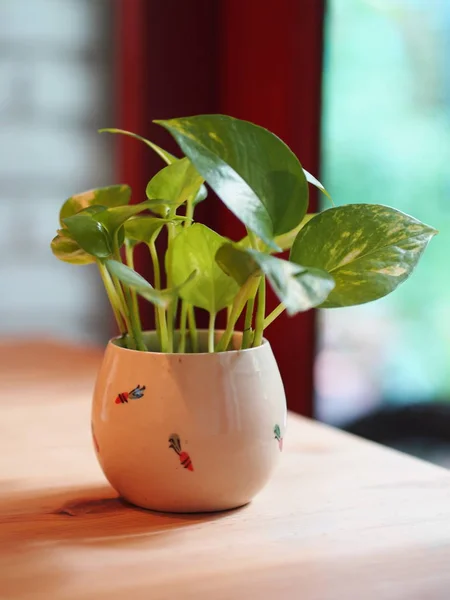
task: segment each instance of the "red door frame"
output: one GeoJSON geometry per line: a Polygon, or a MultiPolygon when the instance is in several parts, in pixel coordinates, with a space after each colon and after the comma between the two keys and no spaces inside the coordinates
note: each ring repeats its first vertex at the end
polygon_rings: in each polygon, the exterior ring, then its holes
{"type": "MultiPolygon", "coordinates": [[[[171,0],[116,0],[117,88],[118,92],[117,125],[151,137],[169,149],[176,149],[164,133],[151,124],[152,119],[215,112],[219,112],[250,120],[268,128],[281,137],[299,157],[306,168],[315,174],[319,173],[321,93],[324,0],[277,0],[276,5],[258,0],[197,0],[189,3],[171,0]]],[[[311,311],[291,319],[281,316],[267,332],[279,363],[287,394],[289,408],[302,414],[313,415],[313,369],[315,346],[315,312],[311,311]]],[[[121,139],[119,143],[118,168],[120,180],[131,184],[133,189],[143,190],[149,177],[160,165],[157,158],[133,140],[121,139]]],[[[238,240],[242,228],[220,202],[212,200],[199,206],[199,218],[218,228],[222,234],[238,240]]],[[[145,255],[137,257],[139,269],[145,274],[149,264],[145,255]]],[[[313,190],[310,210],[316,210],[317,198],[313,190]]],[[[270,297],[270,308],[276,302],[270,297]]],[[[146,325],[151,326],[151,319],[146,320],[146,325]]]]}

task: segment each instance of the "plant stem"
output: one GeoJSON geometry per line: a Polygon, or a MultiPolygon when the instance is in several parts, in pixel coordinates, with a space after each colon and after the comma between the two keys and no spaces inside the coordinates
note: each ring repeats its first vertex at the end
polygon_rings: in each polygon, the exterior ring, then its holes
{"type": "Polygon", "coordinates": [[[234,300],[230,316],[227,323],[227,327],[216,347],[216,352],[226,351],[233,336],[235,325],[245,306],[248,299],[255,296],[258,286],[260,277],[250,276],[243,286],[240,289],[234,300]]]}
{"type": "Polygon", "coordinates": [[[188,317],[189,330],[192,349],[193,353],[197,353],[199,349],[198,344],[198,337],[196,323],[194,307],[188,303],[187,307],[188,317]]]}
{"type": "Polygon", "coordinates": [[[127,330],[120,310],[120,305],[115,288],[110,275],[104,264],[97,260],[97,264],[100,274],[103,283],[110,303],[115,317],[120,334],[123,335],[125,334],[127,330]]]}
{"type": "MultiPolygon", "coordinates": [[[[140,318],[139,308],[137,294],[135,290],[131,288],[131,296],[132,308],[134,312],[136,319],[137,325],[142,332],[142,326],[140,318]]],[[[125,242],[125,253],[127,266],[134,270],[134,247],[129,243],[125,242]]]]}
{"type": "Polygon", "coordinates": [[[152,239],[148,245],[150,252],[152,261],[154,280],[154,285],[155,289],[160,290],[161,286],[160,267],[157,253],[155,244],[155,240],[152,239]]]}
{"type": "Polygon", "coordinates": [[[265,329],[279,316],[283,313],[286,307],[281,303],[264,319],[263,328],[264,329],[265,329]]]}
{"type": "MultiPolygon", "coordinates": [[[[137,315],[134,310],[132,302],[130,289],[125,285],[122,289],[122,284],[116,277],[112,276],[113,281],[116,287],[117,292],[125,312],[125,319],[129,332],[134,340],[136,348],[140,351],[148,351],[143,341],[142,332],[137,320],[137,315]]],[[[117,242],[115,242],[113,250],[113,256],[118,262],[122,262],[120,253],[117,242]]]]}
{"type": "Polygon", "coordinates": [[[247,302],[247,305],[245,319],[243,336],[242,340],[241,349],[246,349],[251,345],[252,337],[252,328],[253,314],[255,301],[255,297],[250,297],[247,302]]]}
{"type": "Polygon", "coordinates": [[[254,347],[260,346],[262,343],[262,339],[264,327],[264,323],[266,304],[266,281],[264,276],[262,276],[259,283],[258,292],[258,302],[256,315],[255,320],[255,332],[252,346],[254,347]]]}
{"type": "MultiPolygon", "coordinates": [[[[165,352],[167,345],[166,334],[163,344],[163,338],[162,329],[167,333],[166,317],[164,309],[155,305],[154,307],[155,324],[161,351],[165,352]]],[[[156,249],[155,239],[151,239],[148,245],[151,257],[153,269],[153,282],[155,289],[161,289],[161,285],[160,266],[156,249]]]]}
{"type": "Polygon", "coordinates": [[[166,353],[164,352],[169,352],[169,345],[166,315],[165,311],[162,307],[158,307],[158,314],[159,318],[158,318],[160,329],[159,335],[160,337],[160,346],[161,352],[166,353]]]}
{"type": "MultiPolygon", "coordinates": [[[[172,266],[170,263],[170,254],[171,246],[175,237],[175,226],[173,222],[167,223],[168,237],[168,245],[166,254],[169,258],[167,266],[167,287],[170,288],[172,287],[172,266]]],[[[174,324],[176,312],[176,308],[175,303],[171,303],[168,308],[167,313],[168,342],[168,352],[173,352],[173,344],[174,324]]]]}
{"type": "Polygon", "coordinates": [[[118,279],[114,276],[109,273],[114,286],[120,312],[125,322],[126,329],[128,334],[128,338],[130,343],[131,349],[136,349],[136,342],[132,330],[128,309],[123,292],[121,285],[118,279]]]}
{"type": "Polygon", "coordinates": [[[247,232],[251,246],[254,250],[259,250],[259,248],[258,239],[254,233],[254,232],[247,228],[247,232]]]}
{"type": "Polygon", "coordinates": [[[209,315],[208,337],[208,352],[213,354],[214,350],[214,343],[215,325],[216,313],[214,312],[210,312],[209,315]]]}
{"type": "Polygon", "coordinates": [[[181,305],[180,326],[180,339],[179,343],[178,352],[183,353],[185,352],[186,341],[187,317],[188,310],[188,306],[187,301],[183,300],[181,305]]]}
{"type": "Polygon", "coordinates": [[[192,222],[194,212],[194,208],[193,199],[188,199],[186,206],[186,219],[184,223],[184,228],[186,228],[190,226],[192,222]]]}

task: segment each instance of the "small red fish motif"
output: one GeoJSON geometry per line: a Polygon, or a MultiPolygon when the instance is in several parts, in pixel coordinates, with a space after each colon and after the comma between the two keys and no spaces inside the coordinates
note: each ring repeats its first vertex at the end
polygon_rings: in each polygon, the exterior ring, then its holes
{"type": "Polygon", "coordinates": [[[179,457],[181,465],[186,469],[190,471],[194,471],[193,465],[190,457],[188,453],[181,450],[181,444],[179,436],[176,434],[172,434],[169,438],[169,447],[175,451],[179,457]]]}
{"type": "Polygon", "coordinates": [[[138,386],[129,392],[119,393],[115,400],[115,404],[121,404],[128,403],[129,400],[135,400],[139,399],[143,397],[146,386],[142,386],[138,385],[138,386]]]}

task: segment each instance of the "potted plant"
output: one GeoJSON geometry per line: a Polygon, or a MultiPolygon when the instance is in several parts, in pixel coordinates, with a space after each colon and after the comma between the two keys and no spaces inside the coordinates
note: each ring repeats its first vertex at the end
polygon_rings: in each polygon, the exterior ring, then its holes
{"type": "Polygon", "coordinates": [[[153,143],[130,132],[113,129],[100,131],[129,135],[143,141],[167,163],[147,184],[145,201],[130,205],[131,189],[123,184],[80,193],[66,200],[60,211],[60,227],[51,247],[58,259],[74,264],[97,263],[120,333],[109,342],[95,387],[92,412],[92,431],[97,457],[111,485],[129,501],[140,506],[163,511],[209,511],[232,508],[249,502],[268,480],[281,451],[286,428],[286,405],[281,377],[264,332],[285,309],[290,316],[314,307],[331,308],[362,304],[387,295],[408,278],[436,230],[399,211],[383,205],[356,204],[333,207],[315,215],[308,213],[308,182],[327,194],[321,183],[303,169],[293,152],[275,135],[254,124],[223,115],[204,115],[155,122],[171,133],[184,155],[177,158],[153,143]],[[195,220],[195,206],[207,198],[206,183],[246,227],[247,237],[231,241],[195,220]],[[150,283],[133,269],[133,252],[137,244],[146,244],[154,267],[150,283]],[[156,331],[142,332],[137,299],[139,295],[151,303],[155,312],[156,331]],[[266,285],[270,285],[281,303],[270,314],[266,312],[266,285]],[[208,330],[196,328],[196,310],[209,312],[208,330]],[[166,231],[168,249],[159,257],[155,240],[166,231]],[[216,331],[215,323],[218,312],[226,310],[227,324],[224,331],[216,331]],[[243,315],[243,331],[237,331],[238,318],[243,315]],[[287,260],[278,255],[289,250],[287,260]]]}

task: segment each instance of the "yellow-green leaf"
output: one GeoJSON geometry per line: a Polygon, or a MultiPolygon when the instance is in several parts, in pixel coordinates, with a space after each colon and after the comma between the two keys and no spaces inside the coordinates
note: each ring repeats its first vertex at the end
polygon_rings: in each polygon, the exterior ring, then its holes
{"type": "Polygon", "coordinates": [[[307,170],[303,169],[306,179],[306,180],[317,188],[325,195],[331,200],[331,196],[320,181],[310,173],[307,170]]]}
{"type": "Polygon", "coordinates": [[[54,255],[60,260],[71,264],[82,265],[89,264],[95,262],[95,258],[81,249],[77,242],[71,238],[69,233],[59,229],[58,235],[54,237],[51,243],[51,248],[54,255]]]}
{"type": "Polygon", "coordinates": [[[180,297],[193,305],[215,313],[232,303],[239,289],[238,285],[232,278],[225,274],[216,262],[215,257],[217,251],[227,240],[204,225],[197,223],[180,231],[173,242],[167,267],[171,272],[173,285],[179,286],[186,280],[193,271],[197,272],[197,276],[193,282],[185,286],[180,292],[180,297]]]}
{"type": "MultiPolygon", "coordinates": [[[[100,134],[106,132],[106,133],[121,134],[133,138],[142,142],[150,148],[169,165],[179,160],[180,160],[169,152],[147,139],[139,135],[126,130],[114,128],[105,128],[98,130],[100,134]]],[[[201,184],[200,188],[197,193],[193,201],[194,206],[200,202],[206,199],[208,193],[205,185],[201,184]]]]}
{"type": "Polygon", "coordinates": [[[437,231],[412,217],[387,206],[366,204],[352,204],[329,209],[312,218],[298,234],[291,251],[290,260],[296,263],[325,270],[333,276],[336,286],[322,306],[328,308],[356,305],[372,301],[391,293],[400,284],[407,279],[417,264],[428,243],[437,231]]]}
{"type": "MultiPolygon", "coordinates": [[[[160,199],[172,205],[178,206],[188,199],[196,197],[203,182],[203,178],[199,174],[188,158],[183,158],[167,166],[158,172],[150,181],[147,186],[146,191],[147,198],[151,200],[160,199]]],[[[156,213],[166,216],[167,210],[163,206],[161,210],[153,209],[156,213]]]]}
{"type": "Polygon", "coordinates": [[[125,224],[125,235],[133,244],[133,245],[141,242],[148,243],[158,234],[164,225],[171,220],[156,217],[146,216],[139,216],[141,217],[129,219],[125,224]]]}
{"type": "MultiPolygon", "coordinates": [[[[299,231],[314,217],[316,213],[307,213],[303,218],[299,225],[292,230],[284,234],[275,237],[275,242],[279,249],[283,251],[289,250],[292,246],[299,231]]],[[[251,244],[250,240],[248,236],[247,236],[238,242],[239,246],[246,248],[250,248],[251,244]]],[[[262,242],[260,242],[260,250],[269,253],[273,253],[274,251],[262,242]]]]}
{"type": "Polygon", "coordinates": [[[102,223],[100,223],[94,218],[98,215],[93,215],[86,213],[80,213],[64,219],[63,222],[67,228],[72,239],[87,253],[98,258],[108,258],[112,253],[112,240],[107,230],[102,223]]]}
{"type": "Polygon", "coordinates": [[[178,160],[175,156],[168,152],[149,140],[139,135],[126,130],[114,128],[103,128],[98,130],[99,133],[106,133],[121,134],[126,136],[131,137],[142,142],[152,149],[155,153],[159,155],[168,165],[178,160]]]}
{"type": "Polygon", "coordinates": [[[221,247],[216,254],[216,260],[223,270],[234,278],[241,286],[250,276],[254,276],[262,271],[266,276],[272,288],[280,301],[286,308],[287,312],[291,315],[308,310],[322,303],[327,297],[334,286],[333,278],[323,270],[304,267],[271,255],[251,249],[244,249],[229,243],[221,247]]]}
{"type": "Polygon", "coordinates": [[[125,205],[129,203],[131,195],[131,188],[127,185],[115,185],[111,186],[89,190],[75,195],[66,200],[60,211],[60,222],[62,227],[64,219],[72,216],[87,208],[95,205],[107,207],[112,207],[125,205]]]}

